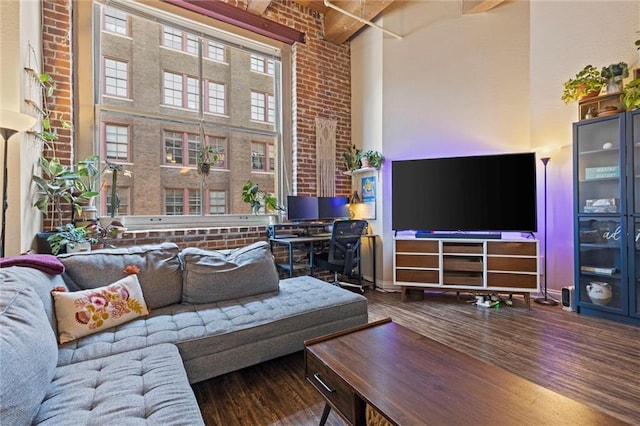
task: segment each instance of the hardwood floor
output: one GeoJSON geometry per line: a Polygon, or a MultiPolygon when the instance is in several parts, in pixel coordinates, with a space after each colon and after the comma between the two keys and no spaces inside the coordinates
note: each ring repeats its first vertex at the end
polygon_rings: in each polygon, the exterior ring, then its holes
{"type": "MultiPolygon", "coordinates": [[[[606,412],[631,424],[640,424],[640,328],[564,311],[560,308],[532,304],[530,311],[521,297],[514,297],[513,307],[502,306],[498,309],[477,307],[468,303],[462,294],[458,302],[454,294],[427,293],[424,299],[401,302],[399,293],[384,293],[367,290],[370,321],[391,317],[395,322],[484,361],[494,364],[554,391],[606,412]]],[[[325,402],[304,378],[303,356],[301,352],[192,385],[207,425],[317,425],[325,402]]],[[[332,409],[326,425],[345,425],[344,421],[332,409]]]]}

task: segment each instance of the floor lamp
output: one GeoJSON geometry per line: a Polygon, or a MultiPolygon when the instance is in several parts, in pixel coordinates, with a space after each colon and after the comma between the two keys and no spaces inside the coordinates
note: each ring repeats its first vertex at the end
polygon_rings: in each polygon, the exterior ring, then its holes
{"type": "Polygon", "coordinates": [[[548,297],[547,288],[547,282],[548,278],[547,271],[547,165],[551,157],[545,157],[540,159],[544,166],[544,290],[543,297],[541,297],[534,299],[535,302],[540,304],[554,306],[559,303],[553,299],[548,297]]]}
{"type": "Polygon", "coordinates": [[[0,257],[5,257],[6,237],[6,215],[8,208],[8,146],[10,138],[17,133],[31,128],[35,124],[36,119],[28,115],[12,111],[2,110],[0,113],[0,135],[4,144],[3,171],[2,211],[1,245],[0,252],[0,257]]]}

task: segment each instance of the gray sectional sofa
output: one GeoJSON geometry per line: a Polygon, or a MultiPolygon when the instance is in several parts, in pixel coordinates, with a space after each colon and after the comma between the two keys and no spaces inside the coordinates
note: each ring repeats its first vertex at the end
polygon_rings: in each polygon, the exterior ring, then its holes
{"type": "Polygon", "coordinates": [[[267,242],[260,242],[235,250],[207,251],[195,248],[181,250],[172,243],[62,255],[58,257],[66,269],[63,274],[49,274],[33,267],[13,266],[0,268],[0,354],[2,361],[0,376],[0,424],[22,425],[31,424],[71,425],[86,424],[125,424],[198,425],[203,421],[190,384],[301,350],[305,340],[368,322],[367,303],[364,297],[308,276],[279,280],[267,242]],[[98,331],[58,345],[59,330],[52,290],[65,293],[105,287],[123,278],[131,264],[138,270],[136,276],[151,314],[138,317],[117,326],[98,331]]]}

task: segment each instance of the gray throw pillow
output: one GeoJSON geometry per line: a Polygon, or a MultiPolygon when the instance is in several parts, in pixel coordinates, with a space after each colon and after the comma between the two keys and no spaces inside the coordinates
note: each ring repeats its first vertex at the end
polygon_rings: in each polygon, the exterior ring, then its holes
{"type": "Polygon", "coordinates": [[[67,276],[82,290],[104,287],[129,275],[124,270],[129,266],[135,266],[139,268],[137,275],[148,307],[154,309],[180,302],[182,293],[182,267],[179,257],[179,247],[173,243],[164,243],[109,249],[103,249],[85,252],[58,255],[65,267],[67,276]]]}
{"type": "Polygon", "coordinates": [[[275,291],[279,290],[279,280],[269,243],[262,241],[241,248],[230,250],[209,251],[197,248],[188,248],[183,250],[180,255],[184,265],[182,302],[192,304],[211,303],[275,291]]]}
{"type": "Polygon", "coordinates": [[[55,373],[58,359],[57,342],[41,301],[35,290],[28,285],[14,282],[0,284],[0,362],[1,366],[0,377],[0,423],[8,425],[29,425],[37,413],[55,373]]]}

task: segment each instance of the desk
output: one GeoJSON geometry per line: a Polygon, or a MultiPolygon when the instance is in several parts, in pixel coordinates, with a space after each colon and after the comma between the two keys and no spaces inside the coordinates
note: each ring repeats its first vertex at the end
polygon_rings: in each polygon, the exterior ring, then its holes
{"type": "Polygon", "coordinates": [[[293,277],[294,270],[299,269],[304,269],[309,268],[309,275],[312,275],[313,269],[313,264],[314,248],[320,243],[326,243],[330,241],[331,237],[329,236],[299,236],[301,237],[281,238],[268,238],[272,249],[274,244],[287,246],[288,252],[288,263],[277,263],[277,267],[289,272],[289,277],[293,277]],[[304,249],[308,252],[309,258],[309,264],[296,264],[294,261],[293,251],[295,246],[304,246],[304,249]]]}
{"type": "MultiPolygon", "coordinates": [[[[323,235],[317,236],[311,235],[309,236],[303,236],[288,238],[276,238],[272,237],[268,239],[273,250],[273,245],[283,245],[287,247],[288,253],[288,263],[276,263],[278,268],[288,271],[289,277],[293,277],[294,270],[309,269],[309,275],[313,275],[313,264],[314,249],[321,244],[328,243],[332,239],[330,235],[323,235]],[[293,251],[296,246],[303,246],[304,250],[308,252],[309,260],[308,264],[296,264],[294,261],[293,251]]],[[[375,291],[376,285],[376,235],[370,235],[366,234],[361,237],[366,238],[372,243],[373,263],[373,281],[372,286],[375,291]]],[[[362,258],[358,266],[358,272],[361,277],[361,268],[362,258]]]]}

